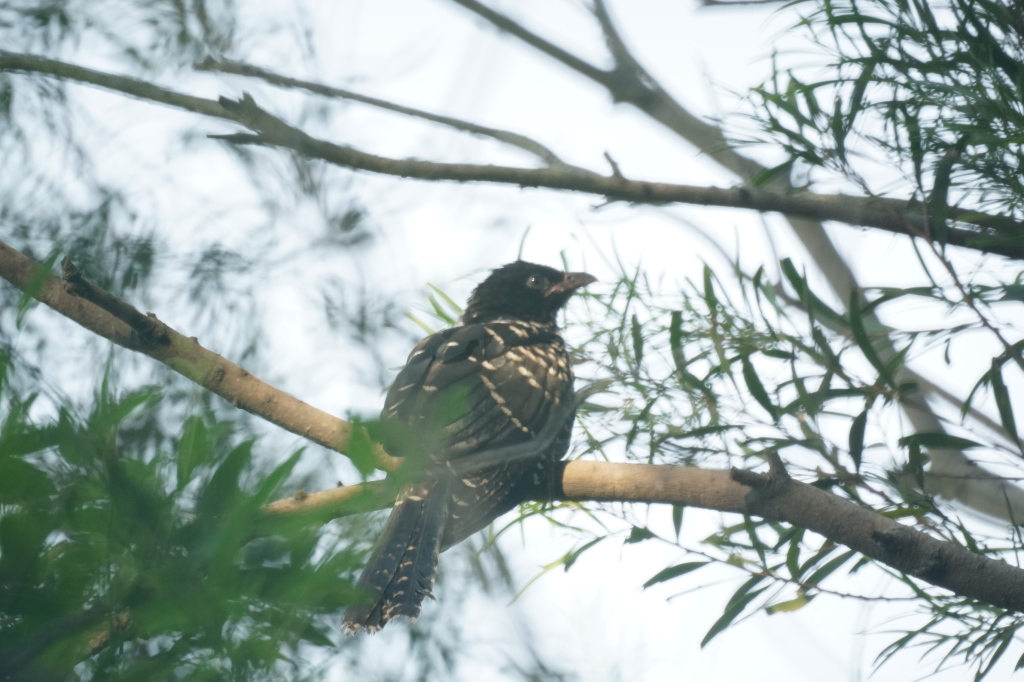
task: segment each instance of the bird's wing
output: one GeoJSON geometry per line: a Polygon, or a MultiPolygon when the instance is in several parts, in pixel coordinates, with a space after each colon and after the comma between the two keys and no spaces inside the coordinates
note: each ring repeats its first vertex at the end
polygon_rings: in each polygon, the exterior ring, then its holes
{"type": "Polygon", "coordinates": [[[530,440],[544,428],[554,408],[572,398],[572,375],[560,336],[552,326],[527,323],[498,321],[455,327],[427,337],[414,348],[404,369],[400,372],[388,394],[382,415],[385,421],[399,422],[406,430],[404,443],[385,443],[394,454],[404,456],[417,451],[436,460],[451,460],[530,440]]]}

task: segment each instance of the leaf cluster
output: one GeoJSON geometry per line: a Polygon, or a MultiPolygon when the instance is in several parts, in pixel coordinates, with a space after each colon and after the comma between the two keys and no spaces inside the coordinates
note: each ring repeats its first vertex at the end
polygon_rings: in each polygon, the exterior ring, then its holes
{"type": "Polygon", "coordinates": [[[881,175],[886,183],[884,168],[897,168],[902,175],[896,186],[901,193],[906,187],[921,203],[939,240],[949,207],[981,208],[1018,219],[1024,214],[1024,34],[1022,5],[1015,2],[951,0],[844,0],[824,2],[809,0],[793,4],[806,9],[800,25],[832,60],[821,71],[807,66],[776,67],[770,80],[752,91],[751,98],[763,134],[786,151],[789,159],[760,179],[765,182],[777,173],[790,172],[796,162],[831,171],[860,184],[869,194],[894,190],[872,180],[881,175]]]}
{"type": "Polygon", "coordinates": [[[337,634],[331,622],[353,595],[349,580],[358,556],[321,535],[316,528],[280,520],[269,522],[259,507],[280,495],[282,486],[298,460],[298,452],[268,473],[253,463],[253,441],[239,441],[231,426],[206,414],[190,417],[178,437],[156,438],[144,417],[161,399],[152,388],[116,398],[101,392],[91,413],[78,419],[66,408],[50,419],[33,418],[34,396],[11,400],[0,429],[0,680],[65,680],[70,673],[94,679],[303,679],[315,671],[302,660],[310,648],[336,649],[337,634]]]}
{"type": "MultiPolygon", "coordinates": [[[[1011,462],[1021,457],[1010,400],[997,399],[1006,435],[986,438],[972,428],[981,415],[966,401],[962,425],[947,417],[945,432],[890,431],[901,409],[926,400],[906,365],[921,354],[944,347],[954,368],[963,359],[948,353],[954,340],[982,328],[978,322],[901,330],[882,326],[875,314],[909,300],[920,300],[941,313],[964,304],[954,288],[877,288],[851,300],[847,313],[837,310],[816,294],[809,280],[786,259],[775,282],[762,268],[750,276],[737,269],[727,279],[706,268],[700,282],[688,282],[671,294],[658,293],[640,272],[624,273],[610,295],[584,294],[590,308],[585,342],[578,346],[578,375],[607,387],[581,407],[580,418],[589,456],[682,465],[758,467],[766,450],[781,449],[793,476],[978,553],[994,554],[1021,549],[1020,537],[981,524],[970,527],[930,494],[931,452],[977,448],[1011,462]]],[[[583,541],[561,561],[567,566],[609,535],[623,535],[626,543],[655,542],[682,548],[685,558],[653,575],[646,586],[672,581],[693,582],[692,573],[711,564],[724,565],[746,577],[704,639],[705,644],[736,621],[760,612],[771,614],[803,608],[821,595],[867,600],[906,602],[942,627],[943,638],[930,640],[946,654],[939,666],[956,660],[986,672],[1020,623],[1020,617],[952,597],[822,538],[774,521],[746,518],[693,543],[681,532],[682,510],[672,516],[676,534],[670,537],[628,508],[610,507],[605,510],[627,522],[625,531],[604,523],[602,532],[579,526],[583,541]],[[894,576],[881,592],[861,592],[849,586],[866,567],[894,576]],[[979,620],[989,635],[978,637],[979,620]]],[[[975,299],[1003,303],[1015,285],[971,292],[975,299]]],[[[1014,360],[1005,352],[979,380],[978,388],[997,383],[998,368],[1014,360]]],[[[879,662],[936,628],[924,625],[918,638],[897,639],[879,662]]]]}

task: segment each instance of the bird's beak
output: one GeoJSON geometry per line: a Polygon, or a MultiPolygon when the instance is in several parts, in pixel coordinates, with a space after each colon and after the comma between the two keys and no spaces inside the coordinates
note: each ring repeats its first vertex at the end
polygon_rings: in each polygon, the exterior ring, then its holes
{"type": "Polygon", "coordinates": [[[597,281],[597,278],[585,272],[570,272],[565,274],[564,278],[559,282],[553,285],[547,290],[546,295],[550,295],[562,293],[573,293],[578,289],[589,284],[597,281]]]}

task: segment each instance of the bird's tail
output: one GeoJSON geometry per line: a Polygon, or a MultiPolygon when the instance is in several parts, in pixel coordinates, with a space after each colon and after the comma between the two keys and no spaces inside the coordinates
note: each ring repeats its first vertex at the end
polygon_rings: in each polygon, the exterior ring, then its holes
{"type": "Polygon", "coordinates": [[[414,620],[419,615],[423,599],[430,595],[436,572],[439,552],[450,500],[450,477],[443,476],[409,485],[402,490],[357,584],[366,595],[367,601],[347,606],[342,628],[348,635],[363,629],[374,633],[395,617],[406,616],[414,620]]]}

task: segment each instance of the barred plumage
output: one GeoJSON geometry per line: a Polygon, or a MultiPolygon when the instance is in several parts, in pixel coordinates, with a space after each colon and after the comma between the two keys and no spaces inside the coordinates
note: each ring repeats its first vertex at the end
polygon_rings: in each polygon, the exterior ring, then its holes
{"type": "Polygon", "coordinates": [[[389,391],[382,414],[384,444],[391,454],[406,458],[405,467],[421,467],[413,482],[404,487],[359,581],[368,601],[347,607],[343,628],[350,633],[363,629],[373,632],[397,616],[418,617],[424,597],[431,595],[439,553],[481,529],[523,501],[544,494],[551,465],[566,455],[573,422],[573,371],[557,325],[557,314],[577,289],[596,280],[587,273],[567,273],[521,260],[498,268],[474,290],[459,325],[427,337],[417,345],[389,391]],[[513,458],[503,457],[510,447],[519,453],[513,458]]]}

